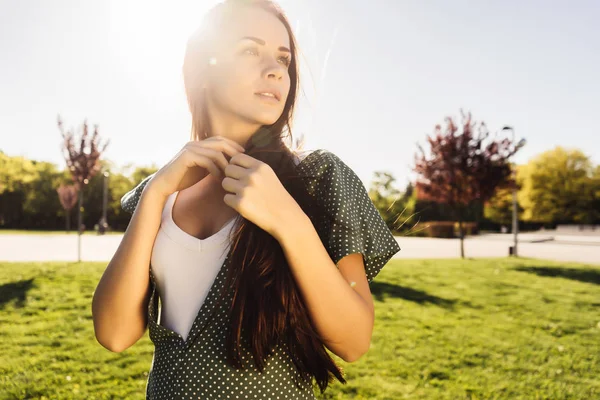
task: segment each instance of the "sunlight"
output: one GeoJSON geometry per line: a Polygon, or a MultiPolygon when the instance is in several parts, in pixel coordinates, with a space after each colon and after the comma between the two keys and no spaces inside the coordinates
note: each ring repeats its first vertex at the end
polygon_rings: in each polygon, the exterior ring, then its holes
{"type": "Polygon", "coordinates": [[[151,0],[137,0],[121,1],[111,0],[110,5],[111,13],[110,17],[112,38],[111,42],[116,44],[114,51],[115,61],[121,63],[130,71],[133,78],[143,82],[153,79],[153,84],[160,84],[164,86],[181,85],[181,66],[186,43],[189,36],[198,25],[203,15],[216,1],[193,1],[189,0],[174,2],[151,0]],[[156,82],[156,78],[160,78],[160,82],[156,82]]]}
{"type": "MultiPolygon", "coordinates": [[[[170,111],[164,109],[165,100],[173,109],[169,112],[178,114],[181,121],[187,121],[189,117],[186,102],[181,69],[187,41],[192,33],[197,29],[206,11],[221,1],[217,0],[192,1],[188,0],[169,2],[162,0],[132,0],[124,1],[110,0],[110,35],[109,39],[111,59],[106,63],[127,72],[129,89],[133,89],[147,106],[154,107],[158,96],[162,99],[160,113],[153,117],[158,118],[170,111]]],[[[336,39],[343,25],[343,18],[336,18],[332,25],[333,31],[331,35],[326,35],[321,39],[325,45],[322,49],[318,44],[311,8],[308,3],[299,3],[287,0],[281,0],[280,3],[285,9],[300,46],[299,63],[302,89],[298,99],[295,127],[297,135],[319,130],[318,115],[327,79],[327,68],[331,53],[335,51],[336,39]]],[[[306,136],[306,145],[310,147],[315,134],[306,136]]]]}

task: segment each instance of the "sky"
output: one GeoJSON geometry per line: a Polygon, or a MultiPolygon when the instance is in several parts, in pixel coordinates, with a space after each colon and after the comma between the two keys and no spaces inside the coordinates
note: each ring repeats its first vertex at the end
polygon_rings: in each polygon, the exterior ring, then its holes
{"type": "MultiPolygon", "coordinates": [[[[513,126],[517,139],[525,138],[527,143],[513,159],[520,164],[558,145],[583,151],[596,164],[600,163],[600,20],[600,1],[499,1],[307,0],[283,0],[279,2],[290,19],[299,44],[302,89],[293,130],[294,136],[305,135],[307,149],[324,148],[336,154],[357,173],[367,188],[375,171],[389,171],[396,179],[396,187],[401,190],[416,177],[412,171],[417,144],[426,144],[426,136],[449,115],[460,121],[460,110],[471,111],[475,121],[484,121],[493,134],[506,125],[513,126]]],[[[184,92],[181,68],[186,41],[204,13],[215,1],[105,0],[0,0],[0,150],[12,156],[20,156],[65,166],[56,119],[59,113],[67,128],[78,127],[86,117],[90,126],[98,124],[101,137],[111,140],[104,156],[120,167],[129,164],[162,167],[189,141],[190,119],[184,92]]]]}

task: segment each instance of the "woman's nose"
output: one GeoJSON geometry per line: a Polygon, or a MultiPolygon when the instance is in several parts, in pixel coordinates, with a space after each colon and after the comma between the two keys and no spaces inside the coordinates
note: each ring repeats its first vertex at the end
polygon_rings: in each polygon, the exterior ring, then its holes
{"type": "Polygon", "coordinates": [[[275,61],[271,60],[270,60],[265,68],[265,74],[267,78],[272,78],[281,79],[283,75],[283,66],[275,61]]]}

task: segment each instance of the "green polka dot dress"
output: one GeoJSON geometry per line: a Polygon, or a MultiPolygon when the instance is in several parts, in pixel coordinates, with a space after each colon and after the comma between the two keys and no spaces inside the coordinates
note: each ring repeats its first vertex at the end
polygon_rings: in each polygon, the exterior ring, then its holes
{"type": "MultiPolygon", "coordinates": [[[[232,299],[232,289],[225,290],[225,301],[216,302],[230,267],[231,246],[224,262],[196,316],[186,340],[178,333],[158,323],[160,295],[150,267],[149,274],[151,295],[148,306],[148,319],[149,337],[155,348],[146,386],[146,399],[309,399],[316,399],[310,377],[304,376],[297,371],[283,343],[276,344],[262,373],[254,367],[249,346],[242,331],[243,362],[246,370],[240,371],[226,364],[225,334],[229,321],[226,310],[232,299]]],[[[370,283],[385,265],[400,249],[399,245],[370,199],[362,182],[350,167],[332,152],[322,149],[311,151],[298,165],[298,171],[302,176],[309,193],[320,207],[324,207],[331,218],[317,220],[307,212],[331,258],[336,264],[346,255],[359,252],[363,254],[367,279],[370,283]]],[[[121,206],[126,212],[133,213],[145,186],[154,175],[150,175],[121,198],[121,206]]]]}

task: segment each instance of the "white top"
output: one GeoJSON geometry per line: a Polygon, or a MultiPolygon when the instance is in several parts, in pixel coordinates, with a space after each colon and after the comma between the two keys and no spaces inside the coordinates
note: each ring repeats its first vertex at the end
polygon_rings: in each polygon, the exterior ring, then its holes
{"type": "Polygon", "coordinates": [[[157,284],[161,302],[159,317],[159,324],[179,333],[185,341],[192,325],[226,257],[230,243],[229,236],[237,216],[228,221],[217,233],[204,239],[199,239],[185,232],[175,224],[172,215],[173,204],[179,192],[175,192],[169,196],[162,213],[161,224],[153,247],[151,259],[151,268],[157,284]]]}
{"type": "MultiPolygon", "coordinates": [[[[239,214],[230,220],[215,234],[204,239],[199,239],[185,232],[175,224],[172,215],[172,211],[175,200],[179,192],[175,192],[168,197],[162,213],[161,224],[154,243],[151,258],[151,268],[156,281],[161,302],[158,319],[160,325],[164,326],[181,335],[185,341],[196,317],[211,287],[223,264],[230,247],[230,238],[231,230],[239,214]]],[[[307,155],[309,151],[299,153],[296,160],[296,165],[307,155]]]]}

